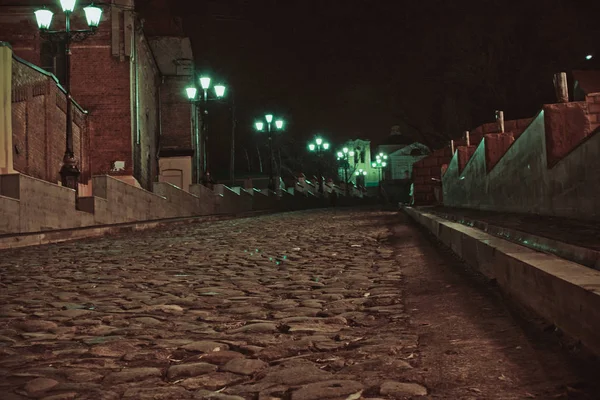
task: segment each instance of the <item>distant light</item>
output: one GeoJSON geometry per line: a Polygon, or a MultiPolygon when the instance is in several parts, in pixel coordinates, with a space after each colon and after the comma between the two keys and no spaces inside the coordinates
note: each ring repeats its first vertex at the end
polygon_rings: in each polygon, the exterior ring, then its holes
{"type": "Polygon", "coordinates": [[[201,85],[202,89],[207,90],[210,86],[211,78],[207,77],[201,77],[200,80],[201,85]]]}
{"type": "Polygon", "coordinates": [[[357,177],[359,175],[359,171],[356,171],[355,174],[357,177]]]}
{"type": "Polygon", "coordinates": [[[590,54],[585,57],[587,61],[588,60],[591,60],[593,57],[594,56],[590,54]]]}
{"type": "Polygon", "coordinates": [[[216,96],[219,98],[223,97],[225,93],[226,89],[227,88],[223,85],[215,85],[214,88],[216,96]]]}
{"type": "Polygon", "coordinates": [[[41,9],[36,11],[35,12],[36,22],[37,22],[39,29],[46,30],[44,29],[49,29],[52,19],[53,15],[52,11],[51,11],[47,9],[41,9]]]}
{"type": "Polygon", "coordinates": [[[367,175],[367,171],[363,171],[363,175],[367,176],[365,175],[367,175]]]}
{"type": "Polygon", "coordinates": [[[348,153],[348,151],[349,151],[347,147],[344,147],[342,151],[344,152],[342,153],[348,153]]]}
{"type": "Polygon", "coordinates": [[[94,28],[98,27],[100,22],[102,13],[102,9],[99,7],[95,6],[92,4],[84,8],[84,10],[87,22],[90,27],[94,28]]]}
{"type": "Polygon", "coordinates": [[[311,144],[313,143],[309,144],[309,146],[308,146],[310,151],[314,151],[315,149],[315,144],[311,144]]]}
{"type": "Polygon", "coordinates": [[[386,161],[385,163],[384,161],[381,165],[384,167],[387,165],[386,161]]]}
{"type": "Polygon", "coordinates": [[[337,156],[338,158],[342,158],[343,157],[343,153],[341,152],[337,152],[337,156]]]}
{"type": "Polygon", "coordinates": [[[373,162],[372,165],[372,167],[375,167],[373,168],[377,167],[377,163],[375,162],[373,162]]]}
{"type": "Polygon", "coordinates": [[[186,88],[186,93],[189,100],[192,100],[196,98],[197,90],[195,87],[190,87],[186,88]]]}
{"type": "Polygon", "coordinates": [[[320,146],[323,142],[322,138],[317,138],[316,140],[316,144],[320,146]]]}
{"type": "Polygon", "coordinates": [[[69,13],[73,11],[75,7],[76,0],[60,0],[60,3],[62,7],[63,12],[69,12],[69,13]]]}
{"type": "Polygon", "coordinates": [[[355,154],[354,151],[350,151],[349,154],[352,158],[355,154]]]}
{"type": "Polygon", "coordinates": [[[388,156],[387,155],[383,155],[383,158],[384,160],[388,158],[388,156]]]}
{"type": "Polygon", "coordinates": [[[255,123],[255,126],[258,131],[262,131],[264,127],[264,123],[259,121],[255,123]]]}
{"type": "Polygon", "coordinates": [[[284,121],[282,120],[277,120],[275,123],[277,129],[282,129],[284,124],[284,121]]]}
{"type": "Polygon", "coordinates": [[[328,144],[330,143],[323,143],[323,148],[326,150],[328,150],[330,145],[328,144]]]}
{"type": "Polygon", "coordinates": [[[265,118],[267,122],[267,123],[271,123],[273,119],[273,115],[271,114],[267,114],[266,113],[265,118]]]}

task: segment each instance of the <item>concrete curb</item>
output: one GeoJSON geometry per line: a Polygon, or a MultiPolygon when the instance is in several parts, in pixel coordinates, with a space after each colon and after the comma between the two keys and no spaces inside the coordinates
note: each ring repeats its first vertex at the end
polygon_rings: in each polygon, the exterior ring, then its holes
{"type": "Polygon", "coordinates": [[[189,217],[172,218],[166,219],[106,225],[97,225],[86,227],[16,234],[0,235],[0,250],[71,241],[88,238],[100,237],[110,235],[114,235],[126,232],[139,231],[147,230],[169,225],[176,225],[196,223],[201,223],[251,217],[259,215],[279,213],[279,210],[269,210],[265,211],[255,211],[238,214],[229,214],[189,217]]]}
{"type": "Polygon", "coordinates": [[[556,240],[517,230],[498,226],[479,220],[441,212],[433,212],[432,215],[436,215],[448,220],[476,228],[496,236],[532,249],[552,254],[570,261],[598,270],[600,270],[600,252],[589,248],[574,245],[556,240]]]}
{"type": "Polygon", "coordinates": [[[571,337],[580,341],[594,353],[600,357],[600,272],[549,254],[539,252],[497,237],[475,228],[465,226],[417,209],[408,207],[403,210],[416,221],[430,231],[443,243],[450,248],[470,266],[496,282],[503,291],[517,302],[530,309],[559,328],[571,337]]]}

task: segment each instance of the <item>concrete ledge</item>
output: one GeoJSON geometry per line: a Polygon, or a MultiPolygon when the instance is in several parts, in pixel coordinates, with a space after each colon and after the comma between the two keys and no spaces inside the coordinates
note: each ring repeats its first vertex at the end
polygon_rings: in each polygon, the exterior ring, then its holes
{"type": "Polygon", "coordinates": [[[176,225],[196,223],[202,223],[250,217],[262,214],[273,213],[276,211],[254,212],[225,215],[215,215],[196,217],[174,218],[157,220],[94,226],[70,229],[63,229],[39,232],[16,234],[10,234],[0,235],[0,250],[55,243],[70,241],[87,238],[99,237],[135,231],[141,231],[171,225],[176,225]]]}
{"type": "Polygon", "coordinates": [[[407,214],[430,231],[440,240],[449,247],[470,266],[478,270],[490,279],[495,279],[500,288],[513,299],[555,325],[570,336],[580,341],[593,352],[600,357],[600,272],[549,254],[539,252],[491,235],[476,228],[468,227],[456,222],[451,222],[421,210],[408,207],[404,209],[407,214]]]}
{"type": "Polygon", "coordinates": [[[460,223],[463,225],[474,227],[493,235],[535,250],[553,254],[565,259],[600,271],[600,252],[589,248],[578,246],[514,229],[493,225],[486,222],[461,216],[459,220],[455,215],[445,213],[436,212],[432,214],[442,217],[447,220],[460,223]]]}

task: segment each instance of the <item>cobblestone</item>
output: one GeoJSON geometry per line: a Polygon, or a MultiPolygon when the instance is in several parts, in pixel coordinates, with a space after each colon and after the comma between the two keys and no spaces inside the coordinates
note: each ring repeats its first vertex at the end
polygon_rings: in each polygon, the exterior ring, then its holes
{"type": "Polygon", "coordinates": [[[386,223],[394,217],[394,213],[317,210],[170,228],[113,237],[3,252],[0,262],[0,391],[7,398],[87,399],[102,400],[125,399],[349,399],[416,396],[428,393],[427,373],[419,356],[419,340],[406,305],[402,255],[394,250],[386,223]]]}

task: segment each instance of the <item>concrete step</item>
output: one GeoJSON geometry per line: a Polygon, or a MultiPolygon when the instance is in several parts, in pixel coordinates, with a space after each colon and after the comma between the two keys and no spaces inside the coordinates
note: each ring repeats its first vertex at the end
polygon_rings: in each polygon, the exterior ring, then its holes
{"type": "Polygon", "coordinates": [[[600,357],[600,272],[577,263],[509,241],[476,228],[442,218],[425,210],[407,207],[403,210],[447,246],[471,267],[496,283],[501,290],[512,300],[531,310],[569,336],[579,341],[600,357]]]}

